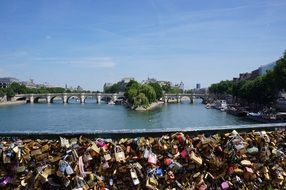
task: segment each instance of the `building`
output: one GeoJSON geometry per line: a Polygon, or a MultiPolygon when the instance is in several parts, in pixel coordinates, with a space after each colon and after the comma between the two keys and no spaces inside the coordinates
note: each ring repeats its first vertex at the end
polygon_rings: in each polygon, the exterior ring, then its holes
{"type": "Polygon", "coordinates": [[[196,84],[196,89],[201,89],[201,84],[199,83],[196,84]]]}
{"type": "Polygon", "coordinates": [[[133,77],[126,77],[122,79],[118,82],[116,83],[105,83],[103,87],[103,91],[106,92],[106,90],[112,86],[112,85],[117,84],[119,87],[119,93],[121,92],[125,92],[126,88],[126,86],[131,80],[135,80],[134,79],[133,77]]]}
{"type": "Polygon", "coordinates": [[[28,80],[30,81],[24,81],[20,83],[22,84],[29,88],[38,88],[37,84],[35,84],[33,79],[28,80]]]}
{"type": "Polygon", "coordinates": [[[234,83],[235,82],[251,79],[253,79],[259,76],[261,76],[267,73],[267,71],[272,70],[276,64],[276,62],[272,62],[274,63],[270,63],[266,65],[261,66],[258,68],[254,70],[249,73],[248,72],[244,73],[240,73],[238,78],[233,78],[234,83]]]}
{"type": "Polygon", "coordinates": [[[0,88],[6,88],[10,86],[13,82],[19,83],[20,81],[18,79],[11,77],[3,77],[5,78],[0,78],[0,88]]]}

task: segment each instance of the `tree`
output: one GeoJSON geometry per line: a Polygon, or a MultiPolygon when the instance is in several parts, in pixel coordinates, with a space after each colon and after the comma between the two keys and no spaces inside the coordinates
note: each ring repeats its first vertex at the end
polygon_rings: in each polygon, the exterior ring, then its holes
{"type": "Polygon", "coordinates": [[[130,103],[133,104],[136,96],[137,96],[139,91],[138,90],[136,87],[132,87],[134,88],[130,88],[125,95],[130,103]]]}
{"type": "Polygon", "coordinates": [[[172,84],[168,83],[164,85],[163,84],[162,88],[165,94],[166,93],[170,93],[171,91],[171,85],[172,84]]]}
{"type": "Polygon", "coordinates": [[[286,89],[286,49],[283,56],[284,57],[282,57],[278,60],[277,61],[275,66],[273,70],[273,76],[275,79],[276,86],[276,90],[279,90],[286,89]]]}
{"type": "Polygon", "coordinates": [[[130,80],[128,84],[127,82],[126,89],[127,90],[133,87],[133,88],[137,88],[137,90],[140,86],[140,85],[137,81],[133,80],[130,80]]]}
{"type": "Polygon", "coordinates": [[[155,101],[156,99],[156,93],[152,86],[148,84],[145,84],[141,86],[139,90],[139,92],[144,94],[147,98],[150,103],[155,101]]]}
{"type": "Polygon", "coordinates": [[[105,89],[105,92],[108,93],[118,93],[120,90],[120,85],[116,83],[117,84],[114,84],[111,86],[105,89]]]}
{"type": "Polygon", "coordinates": [[[159,100],[163,95],[163,90],[161,86],[157,83],[149,83],[149,84],[155,91],[156,95],[156,99],[159,100]]]}
{"type": "Polygon", "coordinates": [[[140,106],[142,106],[146,108],[149,104],[148,98],[146,97],[144,93],[140,93],[135,97],[133,107],[136,108],[140,106]]]}
{"type": "Polygon", "coordinates": [[[187,90],[185,90],[185,93],[190,94],[192,94],[193,90],[191,89],[187,90]]]}
{"type": "Polygon", "coordinates": [[[6,94],[6,90],[2,88],[0,88],[0,97],[4,97],[6,94]]]}
{"type": "Polygon", "coordinates": [[[15,92],[12,88],[7,88],[7,91],[6,92],[8,97],[14,97],[16,93],[15,92]]]}

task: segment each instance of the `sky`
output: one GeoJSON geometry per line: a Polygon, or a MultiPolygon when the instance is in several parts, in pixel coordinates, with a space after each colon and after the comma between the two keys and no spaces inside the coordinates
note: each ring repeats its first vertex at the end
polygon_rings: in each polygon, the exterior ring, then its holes
{"type": "Polygon", "coordinates": [[[116,82],[125,77],[133,77],[140,82],[148,77],[160,80],[166,80],[176,83],[183,81],[186,89],[194,88],[196,83],[200,83],[202,87],[206,87],[221,80],[231,79],[237,77],[239,73],[252,71],[262,65],[270,63],[280,58],[286,49],[286,0],[240,0],[130,0],[60,0],[31,0],[27,1],[19,0],[0,0],[0,77],[15,77],[23,81],[31,79],[38,83],[46,82],[51,85],[74,86],[80,85],[87,90],[102,90],[105,82],[116,82]]]}

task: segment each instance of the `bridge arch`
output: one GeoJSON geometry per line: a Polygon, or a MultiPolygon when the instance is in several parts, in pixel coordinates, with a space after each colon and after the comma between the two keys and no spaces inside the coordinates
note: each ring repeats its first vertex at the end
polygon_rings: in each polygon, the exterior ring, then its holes
{"type": "Polygon", "coordinates": [[[103,101],[107,103],[111,101],[112,99],[113,101],[113,96],[111,95],[101,95],[100,100],[101,101],[103,101]]]}
{"type": "Polygon", "coordinates": [[[180,95],[180,100],[178,101],[182,102],[182,100],[187,99],[190,101],[191,104],[193,101],[193,96],[187,95],[182,95],[181,97],[180,95]]]}
{"type": "Polygon", "coordinates": [[[98,101],[96,96],[94,95],[86,95],[84,98],[84,102],[82,103],[86,103],[86,100],[91,100],[89,99],[94,100],[95,100],[96,103],[98,101]]]}
{"type": "Polygon", "coordinates": [[[38,96],[34,97],[34,103],[39,103],[39,100],[41,100],[46,103],[48,103],[47,97],[45,96],[38,96]]]}
{"type": "Polygon", "coordinates": [[[70,103],[70,102],[71,99],[75,99],[76,104],[77,102],[81,103],[80,102],[81,97],[76,95],[71,95],[67,97],[67,102],[65,103],[70,103]]]}
{"type": "Polygon", "coordinates": [[[172,102],[177,101],[178,101],[178,96],[175,96],[171,95],[173,96],[168,96],[166,100],[167,103],[171,102],[172,100],[172,102]]]}
{"type": "Polygon", "coordinates": [[[64,102],[64,98],[62,96],[58,95],[54,96],[52,96],[50,100],[50,103],[54,103],[54,101],[56,98],[60,98],[62,101],[63,102],[64,102]]]}
{"type": "Polygon", "coordinates": [[[28,97],[24,96],[22,97],[18,97],[13,100],[18,101],[24,101],[25,103],[29,103],[30,99],[28,97]]]}

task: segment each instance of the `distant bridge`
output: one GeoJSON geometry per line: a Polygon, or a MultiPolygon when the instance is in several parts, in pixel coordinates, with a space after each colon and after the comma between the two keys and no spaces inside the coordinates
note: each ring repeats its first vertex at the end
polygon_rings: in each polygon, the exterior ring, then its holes
{"type": "Polygon", "coordinates": [[[53,102],[55,98],[61,98],[63,103],[68,103],[70,99],[75,98],[79,100],[81,104],[82,103],[86,103],[85,102],[87,98],[92,98],[96,99],[96,103],[100,103],[102,99],[106,99],[110,101],[110,100],[115,101],[120,98],[124,98],[124,94],[122,93],[49,93],[45,94],[19,94],[15,95],[14,100],[16,101],[23,100],[28,102],[29,103],[36,103],[41,99],[45,99],[47,103],[53,103],[53,102]]]}
{"type": "Polygon", "coordinates": [[[178,104],[179,103],[182,101],[182,98],[188,98],[190,101],[190,103],[193,103],[193,99],[196,98],[200,98],[204,100],[208,97],[208,94],[204,94],[192,93],[183,93],[173,94],[167,93],[163,95],[163,100],[166,104],[167,103],[171,100],[175,100],[178,104]]]}
{"type": "MultiPolygon", "coordinates": [[[[108,101],[115,101],[118,99],[124,99],[124,93],[49,93],[45,94],[17,94],[12,100],[17,101],[22,100],[27,102],[28,103],[35,103],[39,102],[40,99],[44,99],[48,103],[53,103],[55,98],[60,99],[61,99],[63,103],[68,103],[70,99],[74,98],[78,99],[80,103],[85,103],[85,102],[87,98],[91,98],[95,99],[97,103],[100,103],[104,98],[108,101]]],[[[164,93],[162,100],[166,103],[167,103],[171,100],[176,100],[177,104],[181,102],[182,98],[186,97],[189,98],[191,103],[193,103],[193,99],[196,98],[200,98],[205,99],[207,96],[207,94],[195,94],[197,93],[191,94],[184,93],[174,94],[170,94],[166,93],[165,95],[164,93]]]]}

